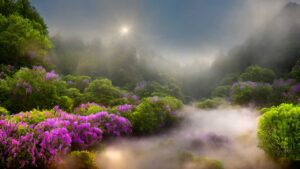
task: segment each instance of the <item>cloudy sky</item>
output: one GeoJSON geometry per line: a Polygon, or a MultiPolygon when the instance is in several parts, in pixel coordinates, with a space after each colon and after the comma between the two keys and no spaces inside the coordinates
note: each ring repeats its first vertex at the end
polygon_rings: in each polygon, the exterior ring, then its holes
{"type": "Polygon", "coordinates": [[[51,35],[59,34],[65,36],[79,36],[88,40],[96,38],[100,38],[104,41],[111,40],[120,36],[119,31],[123,25],[130,27],[131,31],[128,36],[134,37],[144,44],[160,52],[165,55],[184,56],[209,56],[224,51],[243,40],[271,18],[283,7],[287,0],[42,0],[32,0],[33,4],[44,18],[49,28],[51,35]]]}

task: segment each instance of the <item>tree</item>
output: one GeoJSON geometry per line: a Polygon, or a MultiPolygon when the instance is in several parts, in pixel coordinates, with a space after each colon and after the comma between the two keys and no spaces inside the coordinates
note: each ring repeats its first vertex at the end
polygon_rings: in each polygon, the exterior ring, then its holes
{"type": "Polygon", "coordinates": [[[10,15],[6,17],[0,14],[0,62],[3,64],[10,64],[14,65],[18,67],[23,66],[40,65],[44,65],[44,61],[46,53],[52,46],[50,41],[47,35],[40,31],[42,26],[38,23],[22,17],[18,15],[10,15]]]}
{"type": "Polygon", "coordinates": [[[255,65],[247,68],[245,72],[241,74],[239,78],[240,78],[241,81],[246,81],[261,82],[270,83],[274,80],[276,76],[274,72],[270,69],[264,68],[255,65]]]}
{"type": "Polygon", "coordinates": [[[7,17],[13,14],[15,15],[16,14],[35,22],[39,24],[40,26],[40,31],[45,35],[47,35],[48,34],[47,27],[43,19],[38,13],[34,7],[30,4],[29,0],[0,0],[0,14],[1,14],[7,17]]]}

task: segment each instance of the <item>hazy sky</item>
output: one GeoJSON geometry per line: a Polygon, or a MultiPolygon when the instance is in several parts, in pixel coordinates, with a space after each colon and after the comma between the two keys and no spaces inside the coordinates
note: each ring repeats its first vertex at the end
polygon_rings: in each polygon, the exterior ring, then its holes
{"type": "Polygon", "coordinates": [[[274,16],[287,0],[41,0],[32,0],[33,4],[44,18],[49,28],[51,35],[58,34],[69,36],[74,35],[82,37],[86,39],[92,39],[96,37],[100,37],[104,40],[110,40],[120,36],[118,31],[122,25],[127,25],[132,29],[129,35],[133,37],[166,55],[183,56],[198,56],[202,55],[209,56],[226,49],[245,38],[267,20],[274,16]]]}

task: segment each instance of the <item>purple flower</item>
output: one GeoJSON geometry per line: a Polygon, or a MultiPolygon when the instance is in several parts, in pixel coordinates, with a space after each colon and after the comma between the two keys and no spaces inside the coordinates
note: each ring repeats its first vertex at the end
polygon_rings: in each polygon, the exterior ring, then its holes
{"type": "Polygon", "coordinates": [[[52,71],[46,73],[46,75],[45,79],[48,80],[52,80],[58,78],[58,76],[55,72],[55,71],[52,70],[52,71]]]}
{"type": "Polygon", "coordinates": [[[128,104],[123,104],[125,105],[121,105],[117,107],[118,112],[121,113],[130,112],[133,108],[133,106],[128,104]]]}

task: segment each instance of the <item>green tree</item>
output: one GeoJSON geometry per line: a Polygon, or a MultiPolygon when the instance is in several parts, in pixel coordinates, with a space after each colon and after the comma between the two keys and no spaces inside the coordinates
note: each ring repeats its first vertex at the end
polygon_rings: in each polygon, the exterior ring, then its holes
{"type": "Polygon", "coordinates": [[[247,68],[244,73],[241,74],[239,78],[242,81],[246,81],[261,82],[270,83],[274,80],[276,76],[274,72],[270,69],[264,68],[254,65],[247,68]]]}
{"type": "Polygon", "coordinates": [[[41,32],[45,35],[47,35],[48,34],[47,27],[43,19],[39,14],[35,8],[30,4],[29,0],[0,0],[0,14],[1,14],[7,17],[13,14],[15,15],[16,14],[21,16],[24,18],[28,19],[37,23],[40,25],[40,32],[41,32]]]}
{"type": "Polygon", "coordinates": [[[38,23],[22,17],[17,15],[10,15],[6,17],[0,14],[0,62],[4,64],[10,64],[18,66],[23,66],[40,65],[44,63],[45,56],[52,45],[47,35],[40,31],[41,25],[38,23]]]}

